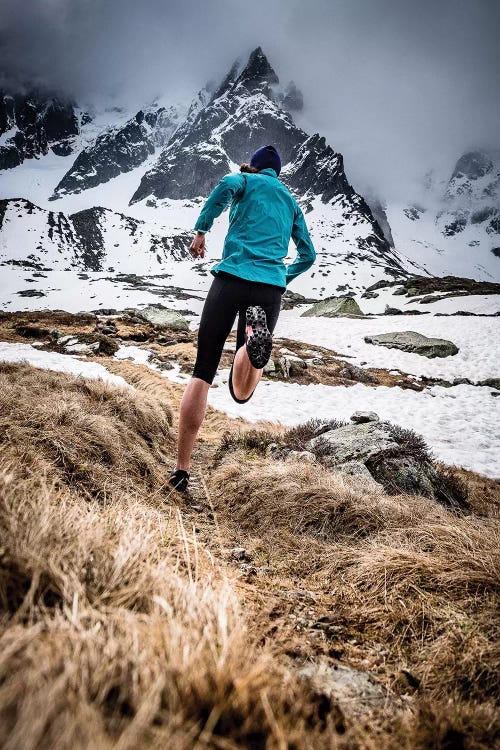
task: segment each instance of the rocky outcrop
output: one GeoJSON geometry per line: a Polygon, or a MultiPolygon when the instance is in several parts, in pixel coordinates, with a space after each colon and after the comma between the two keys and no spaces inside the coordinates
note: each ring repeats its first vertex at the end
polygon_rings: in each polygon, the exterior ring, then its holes
{"type": "Polygon", "coordinates": [[[414,353],[431,358],[452,356],[458,353],[459,349],[453,342],[447,340],[427,337],[419,333],[412,331],[387,333],[364,337],[364,341],[367,343],[386,347],[399,349],[406,352],[414,353]]]}
{"type": "Polygon", "coordinates": [[[153,108],[139,112],[124,124],[103,133],[97,137],[95,141],[81,151],[70,169],[57,185],[51,198],[53,200],[67,194],[78,193],[106,182],[120,174],[128,172],[137,167],[155,152],[156,147],[165,144],[177,125],[177,113],[174,107],[167,109],[162,107],[157,109],[153,108]]]}
{"type": "Polygon", "coordinates": [[[10,94],[0,91],[0,135],[3,143],[0,147],[0,170],[14,168],[27,159],[35,158],[48,153],[49,149],[60,155],[70,154],[73,147],[73,138],[79,133],[80,123],[74,104],[61,98],[35,91],[24,94],[10,94]]]}
{"type": "Polygon", "coordinates": [[[307,317],[319,316],[324,317],[363,317],[364,315],[357,302],[351,297],[330,297],[315,304],[310,308],[303,312],[300,316],[307,317]]]}

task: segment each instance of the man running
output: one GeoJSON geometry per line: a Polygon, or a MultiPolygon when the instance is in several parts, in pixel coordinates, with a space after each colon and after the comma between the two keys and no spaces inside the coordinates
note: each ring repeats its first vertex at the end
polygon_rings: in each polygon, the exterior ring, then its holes
{"type": "Polygon", "coordinates": [[[196,363],[180,405],[177,465],[168,482],[179,491],[185,491],[188,486],[192,451],[200,427],[205,416],[208,390],[213,381],[226,340],[238,315],[236,351],[229,375],[229,387],[233,400],[243,404],[251,398],[272,351],[272,334],[279,316],[282,295],[290,281],[311,267],[316,255],[301,209],[292,194],[280,180],[281,162],[278,152],[272,145],[265,145],[253,154],[249,164],[242,164],[238,173],[231,173],[222,178],[207,199],[195,224],[196,234],[189,249],[193,257],[205,258],[205,234],[230,202],[229,228],[225,238],[221,261],[210,270],[214,277],[205,301],[199,325],[196,363]],[[283,260],[287,256],[290,237],[296,246],[297,255],[293,263],[287,267],[283,260]]]}

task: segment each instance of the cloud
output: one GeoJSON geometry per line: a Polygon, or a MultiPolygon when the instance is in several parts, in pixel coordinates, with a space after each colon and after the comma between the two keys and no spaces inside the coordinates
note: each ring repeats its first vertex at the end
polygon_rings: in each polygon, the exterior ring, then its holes
{"type": "Polygon", "coordinates": [[[86,102],[124,103],[138,108],[158,94],[174,98],[189,98],[210,79],[220,80],[236,57],[245,57],[260,44],[283,83],[293,78],[304,94],[305,110],[296,120],[309,132],[320,132],[335,149],[343,152],[348,176],[358,190],[371,187],[383,196],[404,198],[412,190],[415,179],[434,166],[449,172],[462,150],[476,146],[499,146],[500,120],[500,63],[496,33],[500,19],[500,4],[495,0],[340,0],[253,0],[212,0],[203,4],[200,0],[76,0],[3,0],[0,21],[1,83],[16,87],[33,80],[86,102]]]}

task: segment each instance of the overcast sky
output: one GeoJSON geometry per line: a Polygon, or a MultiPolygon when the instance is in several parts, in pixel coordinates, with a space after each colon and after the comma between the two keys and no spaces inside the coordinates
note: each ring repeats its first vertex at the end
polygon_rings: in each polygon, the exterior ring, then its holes
{"type": "Polygon", "coordinates": [[[299,123],[309,132],[321,132],[333,148],[344,153],[347,176],[359,191],[371,186],[386,198],[409,194],[416,178],[434,165],[448,171],[464,149],[480,146],[500,147],[500,0],[244,0],[0,0],[0,70],[3,81],[11,84],[36,79],[88,103],[97,100],[138,108],[158,94],[189,98],[211,78],[220,80],[236,57],[245,57],[260,44],[284,84],[292,78],[304,93],[305,107],[299,123]]]}

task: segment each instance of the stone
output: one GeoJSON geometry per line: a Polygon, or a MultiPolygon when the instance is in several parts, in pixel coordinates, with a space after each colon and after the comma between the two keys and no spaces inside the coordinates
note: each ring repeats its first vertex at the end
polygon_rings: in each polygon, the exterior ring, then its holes
{"type": "Polygon", "coordinates": [[[64,346],[78,343],[78,341],[77,337],[70,335],[66,335],[62,336],[57,339],[57,343],[62,346],[64,346]]]}
{"type": "Polygon", "coordinates": [[[351,461],[337,467],[339,472],[346,475],[361,478],[373,489],[383,489],[383,486],[373,478],[369,470],[364,463],[357,461],[351,461]]]}
{"type": "Polygon", "coordinates": [[[384,311],[384,315],[403,315],[403,311],[398,308],[392,307],[386,304],[385,310],[384,311]]]}
{"type": "Polygon", "coordinates": [[[167,308],[160,304],[151,304],[140,310],[135,310],[135,314],[141,321],[146,321],[160,329],[167,329],[177,331],[189,331],[189,325],[185,318],[178,312],[167,308]]]}
{"type": "Polygon", "coordinates": [[[318,316],[327,317],[363,317],[364,315],[357,302],[351,297],[330,297],[315,304],[300,315],[304,317],[318,316]]]}
{"type": "Polygon", "coordinates": [[[338,371],[338,377],[350,380],[354,380],[358,382],[363,382],[367,383],[371,382],[375,382],[375,378],[369,374],[366,370],[351,363],[345,363],[343,367],[338,371]]]}
{"type": "Polygon", "coordinates": [[[403,351],[414,353],[431,358],[452,356],[458,353],[459,349],[453,342],[447,340],[427,337],[419,333],[412,331],[405,331],[401,332],[392,332],[363,337],[366,343],[399,349],[403,351]]]}
{"type": "Polygon", "coordinates": [[[350,418],[352,422],[359,424],[370,422],[377,422],[381,420],[378,414],[372,411],[357,411],[350,418]]]}
{"type": "Polygon", "coordinates": [[[280,368],[285,378],[289,378],[291,376],[296,376],[302,374],[303,370],[307,369],[307,363],[299,357],[287,355],[283,355],[285,356],[280,357],[279,362],[280,368]]]}
{"type": "Polygon", "coordinates": [[[275,374],[276,372],[276,367],[273,359],[271,357],[268,362],[266,364],[263,369],[263,373],[266,374],[275,374]]]}
{"type": "Polygon", "coordinates": [[[483,386],[490,387],[496,389],[500,391],[500,378],[489,378],[479,382],[478,385],[483,386]]]}
{"type": "Polygon", "coordinates": [[[72,344],[68,344],[64,347],[66,352],[74,354],[87,355],[94,353],[94,349],[91,349],[92,345],[88,345],[83,343],[76,343],[72,344]]]}
{"type": "Polygon", "coordinates": [[[299,670],[299,676],[310,680],[314,688],[334,701],[347,716],[365,715],[375,708],[382,706],[386,703],[386,693],[382,686],[372,674],[341,664],[330,665],[325,660],[320,662],[307,664],[299,670]]]}
{"type": "Polygon", "coordinates": [[[295,460],[299,460],[306,461],[312,463],[316,461],[316,458],[313,452],[308,451],[304,451],[290,450],[286,456],[285,460],[288,461],[295,460]]]}
{"type": "Polygon", "coordinates": [[[368,460],[385,452],[397,449],[398,445],[391,436],[388,426],[380,422],[370,422],[362,424],[354,424],[327,431],[321,435],[313,438],[305,444],[305,449],[315,453],[320,452],[324,462],[328,466],[335,467],[348,462],[355,461],[364,463],[368,460]]]}

